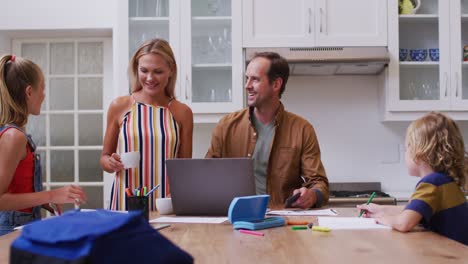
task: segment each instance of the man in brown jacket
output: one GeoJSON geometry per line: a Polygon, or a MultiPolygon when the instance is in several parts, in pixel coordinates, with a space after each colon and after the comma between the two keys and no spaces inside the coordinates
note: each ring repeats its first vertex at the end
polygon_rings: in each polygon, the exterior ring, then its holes
{"type": "Polygon", "coordinates": [[[328,201],[328,182],[323,165],[321,161],[319,144],[313,127],[308,121],[297,115],[286,111],[280,99],[284,91],[289,75],[289,67],[287,61],[276,53],[265,52],[256,54],[247,66],[245,88],[247,92],[248,108],[227,115],[221,119],[213,132],[210,147],[206,155],[207,158],[238,157],[249,157],[253,158],[255,181],[257,194],[269,194],[271,198],[270,203],[271,208],[282,206],[287,198],[294,194],[300,193],[300,197],[291,206],[301,208],[320,207],[328,201]]]}

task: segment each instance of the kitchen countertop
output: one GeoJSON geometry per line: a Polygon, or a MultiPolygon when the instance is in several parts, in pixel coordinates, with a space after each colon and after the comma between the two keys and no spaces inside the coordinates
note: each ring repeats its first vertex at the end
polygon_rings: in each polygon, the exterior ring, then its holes
{"type": "Polygon", "coordinates": [[[397,200],[397,202],[405,202],[409,201],[410,198],[413,192],[385,192],[391,196],[396,198],[397,200]]]}
{"type": "MultiPolygon", "coordinates": [[[[395,197],[397,200],[397,202],[408,202],[411,197],[411,196],[413,192],[385,192],[387,193],[391,196],[395,197]]],[[[466,197],[468,201],[468,193],[466,196],[466,197]]]]}

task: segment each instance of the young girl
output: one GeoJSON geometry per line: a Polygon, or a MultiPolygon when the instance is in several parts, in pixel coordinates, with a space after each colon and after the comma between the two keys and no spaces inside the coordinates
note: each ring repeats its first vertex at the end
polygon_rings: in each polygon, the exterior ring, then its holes
{"type": "Polygon", "coordinates": [[[174,93],[177,75],[177,67],[174,55],[168,42],[161,39],[154,39],[144,43],[135,53],[130,62],[129,71],[132,78],[132,94],[114,99],[108,109],[107,126],[100,163],[104,170],[111,173],[116,172],[112,189],[110,209],[115,210],[126,210],[125,190],[146,187],[148,191],[160,183],[159,195],[152,193],[149,200],[150,210],[155,210],[155,196],[166,197],[170,192],[165,167],[165,160],[175,158],[191,158],[192,150],[193,114],[189,107],[175,99],[174,93]],[[140,158],[139,167],[125,170],[120,158],[120,153],[138,151],[140,158]]]}
{"type": "Polygon", "coordinates": [[[452,119],[438,112],[431,112],[423,117],[411,123],[407,131],[406,140],[406,163],[409,174],[421,178],[417,185],[415,191],[406,207],[396,206],[381,206],[374,204],[356,206],[360,209],[365,210],[364,216],[376,218],[377,222],[391,227],[402,232],[408,232],[420,222],[428,229],[464,244],[468,246],[468,205],[462,189],[465,182],[465,155],[464,142],[458,126],[452,119]]]}
{"type": "Polygon", "coordinates": [[[30,136],[26,134],[25,128],[29,114],[39,115],[41,106],[45,96],[44,92],[45,86],[43,74],[38,66],[31,61],[10,55],[6,55],[0,58],[0,194],[0,236],[12,231],[14,227],[19,226],[40,218],[40,209],[42,205],[49,210],[48,203],[62,204],[67,203],[80,203],[86,201],[86,195],[80,187],[72,185],[48,191],[42,191],[42,181],[39,155],[34,152],[36,147],[30,136]]]}

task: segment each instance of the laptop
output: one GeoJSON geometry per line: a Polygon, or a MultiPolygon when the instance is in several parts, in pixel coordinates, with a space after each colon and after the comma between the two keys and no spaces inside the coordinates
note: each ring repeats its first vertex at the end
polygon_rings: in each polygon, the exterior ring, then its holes
{"type": "Polygon", "coordinates": [[[194,215],[227,216],[230,203],[235,197],[252,195],[256,194],[254,177],[253,172],[253,161],[249,158],[215,158],[213,159],[176,159],[166,160],[166,167],[169,180],[173,208],[176,215],[194,215]]]}

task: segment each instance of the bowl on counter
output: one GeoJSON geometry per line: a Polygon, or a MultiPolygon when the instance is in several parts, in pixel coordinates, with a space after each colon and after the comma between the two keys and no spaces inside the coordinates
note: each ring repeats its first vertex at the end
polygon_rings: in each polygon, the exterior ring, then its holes
{"type": "Polygon", "coordinates": [[[439,48],[432,48],[430,49],[429,50],[429,56],[432,62],[433,61],[439,61],[439,48]]]}
{"type": "Polygon", "coordinates": [[[399,51],[399,60],[402,61],[406,61],[406,60],[408,56],[408,49],[402,48],[400,48],[399,51]]]}
{"type": "Polygon", "coordinates": [[[411,49],[410,52],[410,57],[412,61],[425,61],[427,57],[427,49],[411,49]]]}

